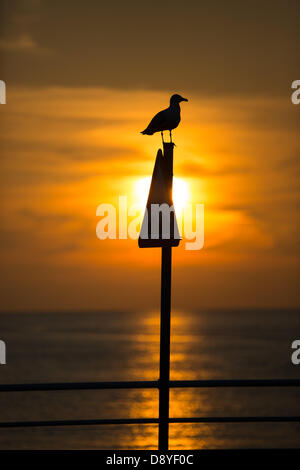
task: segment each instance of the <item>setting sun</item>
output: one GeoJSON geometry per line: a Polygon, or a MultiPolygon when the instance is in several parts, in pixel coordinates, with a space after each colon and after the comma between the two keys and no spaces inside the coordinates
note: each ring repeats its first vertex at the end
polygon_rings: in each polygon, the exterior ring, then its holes
{"type": "MultiPolygon", "coordinates": [[[[190,190],[189,185],[186,181],[181,178],[173,177],[173,200],[176,211],[179,213],[183,210],[186,204],[188,203],[190,195],[190,190]]],[[[134,196],[137,201],[139,205],[146,206],[149,191],[151,182],[151,177],[145,177],[139,179],[135,182],[134,189],[134,196]]]]}

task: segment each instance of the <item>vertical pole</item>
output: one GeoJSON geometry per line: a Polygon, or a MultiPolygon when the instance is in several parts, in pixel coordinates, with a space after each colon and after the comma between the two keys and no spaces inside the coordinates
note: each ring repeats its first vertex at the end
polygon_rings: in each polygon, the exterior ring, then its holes
{"type": "Polygon", "coordinates": [[[169,423],[169,389],[170,367],[170,326],[171,320],[170,316],[171,308],[171,275],[172,247],[162,247],[161,276],[161,312],[160,335],[160,368],[159,391],[159,451],[168,451],[169,423]]]}
{"type": "MultiPolygon", "coordinates": [[[[159,433],[158,446],[159,450],[164,452],[168,450],[169,438],[169,390],[170,368],[170,337],[171,315],[171,276],[172,250],[171,246],[162,247],[161,272],[161,310],[160,333],[160,367],[159,390],[159,433]]],[[[171,203],[172,197],[173,169],[173,143],[164,143],[164,163],[166,182],[166,193],[171,203]]]]}

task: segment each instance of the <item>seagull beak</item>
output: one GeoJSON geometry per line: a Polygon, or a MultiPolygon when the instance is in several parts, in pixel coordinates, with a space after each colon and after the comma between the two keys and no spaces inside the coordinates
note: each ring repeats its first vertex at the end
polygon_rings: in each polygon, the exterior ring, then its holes
{"type": "Polygon", "coordinates": [[[185,101],[188,102],[188,99],[184,98],[182,98],[181,101],[185,101]]]}

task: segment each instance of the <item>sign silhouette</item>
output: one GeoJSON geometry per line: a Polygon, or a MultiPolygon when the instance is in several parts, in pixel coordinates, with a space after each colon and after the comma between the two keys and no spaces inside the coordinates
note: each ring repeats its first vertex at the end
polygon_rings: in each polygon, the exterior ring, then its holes
{"type": "Polygon", "coordinates": [[[154,167],[150,189],[144,217],[141,227],[138,243],[140,248],[179,246],[180,238],[172,196],[173,170],[173,143],[164,143],[164,155],[161,149],[158,150],[154,167]]]}

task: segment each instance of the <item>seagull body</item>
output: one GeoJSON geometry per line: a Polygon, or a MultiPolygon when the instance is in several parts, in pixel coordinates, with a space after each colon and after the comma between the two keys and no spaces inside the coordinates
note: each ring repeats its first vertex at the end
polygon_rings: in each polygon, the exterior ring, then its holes
{"type": "Polygon", "coordinates": [[[163,131],[169,130],[170,134],[170,138],[172,143],[172,136],[171,131],[176,128],[179,124],[181,119],[180,116],[180,107],[179,103],[182,101],[189,101],[178,94],[174,94],[170,99],[170,106],[166,109],[161,111],[155,115],[151,121],[146,129],[141,132],[144,135],[152,135],[157,132],[161,132],[163,143],[163,131]]]}

